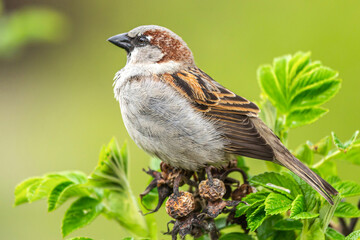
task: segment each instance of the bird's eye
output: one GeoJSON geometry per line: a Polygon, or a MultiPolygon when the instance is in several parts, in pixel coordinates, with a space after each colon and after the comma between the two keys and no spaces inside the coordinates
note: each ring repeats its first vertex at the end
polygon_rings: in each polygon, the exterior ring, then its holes
{"type": "Polygon", "coordinates": [[[149,41],[147,37],[145,36],[140,36],[136,38],[136,42],[138,46],[146,46],[144,45],[148,44],[149,41]]]}

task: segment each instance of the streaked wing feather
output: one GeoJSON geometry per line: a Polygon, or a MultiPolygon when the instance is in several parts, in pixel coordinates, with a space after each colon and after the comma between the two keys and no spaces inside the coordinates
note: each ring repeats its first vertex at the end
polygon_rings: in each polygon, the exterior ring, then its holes
{"type": "Polygon", "coordinates": [[[253,117],[257,117],[259,109],[255,104],[242,97],[238,96],[215,81],[209,76],[198,68],[191,68],[172,74],[163,74],[160,79],[169,84],[189,100],[197,111],[201,112],[214,121],[217,126],[223,133],[228,142],[225,149],[226,152],[239,155],[271,161],[275,158],[272,148],[266,142],[260,134],[251,120],[253,117]]]}

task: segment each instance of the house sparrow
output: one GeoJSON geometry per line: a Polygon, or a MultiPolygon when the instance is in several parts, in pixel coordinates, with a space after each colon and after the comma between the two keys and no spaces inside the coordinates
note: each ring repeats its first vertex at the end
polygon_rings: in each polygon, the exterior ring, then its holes
{"type": "Polygon", "coordinates": [[[114,80],[114,90],[115,98],[119,101],[124,124],[129,134],[138,146],[150,154],[177,168],[195,171],[213,165],[218,166],[230,160],[232,155],[239,155],[274,162],[287,168],[304,180],[323,196],[329,203],[333,204],[332,195],[336,195],[337,191],[328,183],[293,156],[274,133],[258,118],[259,108],[253,103],[222,86],[195,65],[193,54],[182,38],[164,27],[150,25],[138,27],[128,32],[111,37],[107,40],[127,51],[127,61],[126,66],[116,73],[114,80]]]}

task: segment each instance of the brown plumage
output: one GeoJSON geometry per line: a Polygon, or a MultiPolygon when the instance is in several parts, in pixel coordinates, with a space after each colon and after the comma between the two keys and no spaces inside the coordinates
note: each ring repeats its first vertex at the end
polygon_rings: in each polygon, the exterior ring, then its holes
{"type": "Polygon", "coordinates": [[[110,38],[111,42],[127,50],[128,54],[128,64],[116,75],[115,94],[121,105],[124,121],[129,133],[138,145],[151,154],[176,167],[192,170],[196,170],[207,165],[218,165],[227,160],[232,155],[238,155],[275,162],[289,169],[309,184],[329,202],[333,204],[332,196],[337,194],[336,190],[329,184],[292,155],[275,134],[258,118],[259,108],[253,103],[222,86],[196,66],[191,52],[184,41],[178,36],[166,28],[155,26],[141,26],[125,34],[118,35],[110,38]]]}

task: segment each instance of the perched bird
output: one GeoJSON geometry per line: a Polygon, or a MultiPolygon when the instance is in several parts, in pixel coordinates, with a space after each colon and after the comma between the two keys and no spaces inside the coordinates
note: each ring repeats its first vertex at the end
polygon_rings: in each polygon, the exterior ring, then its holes
{"type": "Polygon", "coordinates": [[[231,155],[239,155],[274,162],[287,168],[304,180],[323,196],[329,203],[333,204],[332,195],[336,195],[337,191],[328,183],[291,154],[274,133],[258,117],[259,109],[255,104],[225,88],[196,66],[192,52],[184,41],[177,35],[168,29],[160,26],[150,25],[138,27],[126,33],[111,37],[107,40],[127,51],[127,62],[124,68],[117,72],[114,79],[114,90],[115,98],[119,101],[123,120],[129,134],[136,144],[151,155],[155,156],[174,167],[194,171],[213,165],[218,166],[230,160],[231,155]]]}

